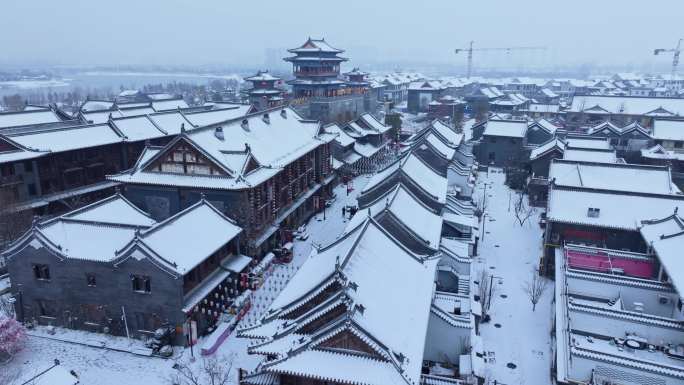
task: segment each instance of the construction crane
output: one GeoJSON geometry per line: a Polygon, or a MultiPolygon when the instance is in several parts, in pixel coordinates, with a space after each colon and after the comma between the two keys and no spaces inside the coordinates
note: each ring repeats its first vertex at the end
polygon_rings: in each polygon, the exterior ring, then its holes
{"type": "Polygon", "coordinates": [[[471,77],[472,72],[473,52],[492,51],[504,51],[509,54],[511,51],[532,50],[546,50],[546,47],[516,47],[494,48],[473,48],[474,41],[470,41],[468,48],[463,48],[455,49],[455,54],[458,54],[462,52],[467,52],[467,78],[471,77]]]}
{"type": "Polygon", "coordinates": [[[672,69],[671,71],[672,79],[674,80],[676,76],[677,68],[679,62],[679,58],[681,51],[681,46],[683,39],[680,38],[677,44],[676,48],[670,49],[654,49],[654,55],[658,55],[662,53],[673,53],[672,69]]]}

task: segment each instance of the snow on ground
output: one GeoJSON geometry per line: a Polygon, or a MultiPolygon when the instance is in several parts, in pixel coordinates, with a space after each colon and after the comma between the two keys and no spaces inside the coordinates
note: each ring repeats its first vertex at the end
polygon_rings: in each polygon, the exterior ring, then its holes
{"type": "Polygon", "coordinates": [[[537,268],[542,249],[542,231],[538,225],[540,209],[521,228],[514,215],[515,192],[510,193],[510,206],[509,197],[510,189],[504,185],[504,174],[499,170],[491,169],[489,175],[481,172],[475,194],[478,201],[483,201],[484,185],[488,185],[486,192],[486,217],[484,221],[484,239],[480,245],[480,254],[473,266],[473,275],[484,269],[488,270],[494,277],[495,290],[490,311],[491,321],[481,325],[481,334],[485,352],[494,352],[486,366],[490,384],[495,380],[500,384],[512,385],[516,384],[539,385],[550,383],[551,347],[550,342],[553,288],[552,282],[548,282],[546,290],[533,313],[529,298],[522,288],[523,284],[530,280],[532,268],[537,268]],[[509,362],[516,366],[513,370],[508,367],[509,362]]]}
{"type": "MultiPolygon", "coordinates": [[[[50,366],[54,359],[59,359],[63,367],[78,373],[82,384],[110,385],[131,384],[160,385],[169,385],[175,372],[173,368],[174,360],[155,357],[143,357],[129,353],[52,340],[40,337],[30,336],[25,347],[13,360],[6,369],[10,371],[20,370],[24,379],[37,371],[50,366]]],[[[346,205],[356,205],[356,197],[367,182],[368,177],[362,176],[352,180],[353,189],[348,196],[344,185],[337,186],[334,191],[337,197],[334,203],[326,209],[326,220],[321,213],[313,217],[306,226],[310,237],[305,241],[295,241],[293,261],[287,265],[277,265],[267,280],[254,294],[250,311],[241,322],[245,324],[255,322],[309,255],[313,243],[326,244],[335,240],[344,230],[347,220],[342,217],[342,207],[346,205]]],[[[246,350],[251,341],[231,335],[221,346],[214,356],[221,358],[233,357],[233,378],[236,382],[238,368],[253,370],[263,357],[247,355],[246,350]]],[[[182,349],[177,354],[178,360],[186,362],[190,357],[190,349],[182,349]]],[[[196,357],[203,341],[200,341],[194,351],[196,357]]],[[[193,365],[197,367],[202,363],[198,359],[193,365]]]]}

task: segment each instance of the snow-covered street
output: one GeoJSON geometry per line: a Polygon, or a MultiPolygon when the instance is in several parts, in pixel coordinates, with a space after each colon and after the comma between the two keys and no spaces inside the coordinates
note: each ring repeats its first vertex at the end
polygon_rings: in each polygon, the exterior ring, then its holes
{"type": "Polygon", "coordinates": [[[499,169],[490,169],[489,175],[485,172],[480,174],[476,192],[478,201],[482,201],[486,193],[486,216],[483,222],[484,234],[479,253],[473,266],[473,274],[476,278],[483,268],[491,274],[494,287],[490,311],[491,321],[480,326],[484,349],[487,353],[486,370],[490,383],[507,384],[545,385],[550,383],[551,302],[553,295],[553,285],[549,282],[534,312],[528,295],[522,286],[531,279],[532,272],[537,266],[541,251],[542,230],[538,227],[540,209],[521,227],[514,214],[515,192],[511,192],[504,184],[505,175],[499,169]]]}
{"type": "MultiPolygon", "coordinates": [[[[128,353],[63,342],[37,337],[29,337],[26,346],[5,369],[13,372],[21,371],[21,378],[26,378],[43,369],[51,366],[54,359],[59,359],[62,366],[78,373],[83,384],[111,385],[129,384],[168,385],[174,374],[174,360],[138,356],[128,353]]],[[[342,206],[356,204],[356,197],[367,181],[368,177],[362,176],[352,180],[353,189],[347,196],[346,185],[338,185],[334,191],[337,198],[330,207],[326,208],[326,220],[322,213],[312,217],[307,226],[307,231],[310,236],[306,241],[295,241],[293,261],[287,265],[276,265],[268,279],[264,283],[253,295],[252,307],[241,323],[248,324],[256,321],[308,256],[311,250],[312,243],[325,244],[332,241],[342,233],[347,221],[342,215],[342,206]]],[[[233,357],[233,379],[237,381],[237,368],[253,370],[262,356],[251,356],[246,353],[250,340],[236,337],[232,334],[220,347],[215,354],[216,357],[233,357]]],[[[179,360],[187,361],[191,354],[189,349],[184,349],[177,355],[179,360]]],[[[197,356],[202,339],[193,352],[197,356]]],[[[201,360],[197,360],[194,365],[199,365],[201,360]]]]}

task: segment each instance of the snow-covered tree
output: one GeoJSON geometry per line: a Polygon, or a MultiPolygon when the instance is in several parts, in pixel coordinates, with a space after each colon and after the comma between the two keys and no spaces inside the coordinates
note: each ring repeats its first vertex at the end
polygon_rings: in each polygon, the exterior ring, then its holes
{"type": "Polygon", "coordinates": [[[184,362],[177,362],[174,366],[177,372],[171,379],[172,384],[177,385],[226,385],[231,383],[232,370],[234,358],[234,354],[227,357],[223,356],[219,357],[203,358],[201,362],[195,364],[184,362]]]}
{"type": "Polygon", "coordinates": [[[520,226],[523,226],[534,214],[536,210],[528,204],[524,192],[520,191],[517,195],[516,201],[514,206],[514,210],[515,216],[520,226]]]}
{"type": "Polygon", "coordinates": [[[0,315],[0,362],[8,359],[22,349],[26,338],[26,332],[24,326],[14,319],[0,315]]]}

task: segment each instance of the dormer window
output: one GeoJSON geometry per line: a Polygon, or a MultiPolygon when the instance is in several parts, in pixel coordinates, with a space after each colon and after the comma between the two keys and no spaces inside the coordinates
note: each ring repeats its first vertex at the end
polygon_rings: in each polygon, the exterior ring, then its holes
{"type": "Polygon", "coordinates": [[[589,207],[591,208],[588,208],[587,216],[592,218],[596,218],[599,217],[600,213],[600,209],[599,208],[595,208],[589,207]]]}

